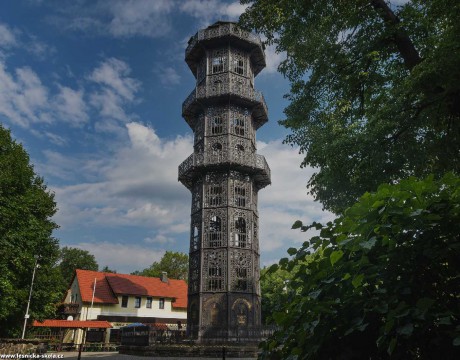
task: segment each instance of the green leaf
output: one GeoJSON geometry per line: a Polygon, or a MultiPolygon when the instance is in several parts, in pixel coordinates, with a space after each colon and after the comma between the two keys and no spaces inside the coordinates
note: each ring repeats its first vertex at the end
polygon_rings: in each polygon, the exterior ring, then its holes
{"type": "Polygon", "coordinates": [[[362,282],[364,278],[364,275],[362,274],[358,274],[360,275],[355,276],[353,280],[352,281],[352,286],[353,284],[354,288],[356,288],[360,286],[361,286],[362,282]]]}
{"type": "Polygon", "coordinates": [[[366,249],[369,250],[374,246],[377,241],[377,239],[374,235],[374,237],[371,237],[368,241],[364,241],[360,243],[360,245],[361,247],[366,249]]]}
{"type": "Polygon", "coordinates": [[[405,324],[404,326],[397,329],[397,332],[402,335],[409,336],[413,333],[414,327],[412,323],[407,323],[409,324],[405,324]]]}
{"type": "Polygon", "coordinates": [[[390,356],[391,356],[396,346],[397,340],[396,338],[392,338],[389,344],[387,351],[390,356]]]}
{"type": "Polygon", "coordinates": [[[296,229],[301,228],[303,224],[302,221],[298,220],[292,225],[292,229],[296,229]]]}
{"type": "Polygon", "coordinates": [[[332,266],[343,257],[343,253],[344,254],[342,250],[335,250],[337,251],[333,251],[330,256],[330,261],[332,266]]]}
{"type": "Polygon", "coordinates": [[[292,256],[296,254],[297,253],[297,249],[292,247],[288,249],[287,252],[288,254],[292,256]]]}
{"type": "Polygon", "coordinates": [[[460,346],[460,336],[458,337],[457,337],[452,341],[454,342],[452,342],[454,346],[460,346]]]}

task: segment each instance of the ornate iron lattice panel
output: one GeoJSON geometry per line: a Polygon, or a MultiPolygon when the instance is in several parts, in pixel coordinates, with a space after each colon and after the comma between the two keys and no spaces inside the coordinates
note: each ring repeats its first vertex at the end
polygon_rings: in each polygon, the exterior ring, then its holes
{"type": "Polygon", "coordinates": [[[220,291],[225,291],[227,284],[227,257],[226,250],[207,250],[202,254],[204,255],[203,262],[203,274],[202,278],[203,284],[203,291],[209,291],[213,292],[220,291]]]}
{"type": "Polygon", "coordinates": [[[191,253],[189,260],[189,287],[188,285],[189,290],[188,290],[190,294],[198,293],[200,290],[199,285],[200,287],[200,253],[196,252],[192,254],[191,253]]]}
{"type": "Polygon", "coordinates": [[[204,235],[204,245],[202,245],[206,248],[212,248],[223,247],[227,246],[227,212],[225,208],[219,208],[215,209],[207,209],[204,213],[204,224],[205,228],[204,235]]]}
{"type": "Polygon", "coordinates": [[[193,215],[192,216],[191,226],[190,247],[190,252],[194,252],[199,250],[201,248],[202,228],[202,222],[201,213],[197,213],[193,215]]]}
{"type": "Polygon", "coordinates": [[[251,251],[244,250],[240,250],[232,249],[230,252],[231,278],[231,290],[239,292],[253,292],[253,281],[254,277],[253,270],[253,257],[251,251]]]}

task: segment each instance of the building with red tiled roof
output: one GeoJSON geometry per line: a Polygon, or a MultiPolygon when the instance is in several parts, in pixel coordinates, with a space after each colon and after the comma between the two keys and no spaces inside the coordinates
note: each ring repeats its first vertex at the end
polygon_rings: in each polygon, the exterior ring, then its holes
{"type": "MultiPolygon", "coordinates": [[[[183,280],[168,279],[166,275],[161,278],[157,278],[123,274],[109,273],[78,269],[67,292],[63,307],[65,316],[72,315],[75,320],[91,320],[108,321],[112,326],[111,332],[106,332],[106,342],[117,336],[118,328],[134,323],[163,324],[176,324],[185,325],[187,320],[187,283],[183,280]]],[[[79,333],[71,340],[78,343],[79,333]]]]}

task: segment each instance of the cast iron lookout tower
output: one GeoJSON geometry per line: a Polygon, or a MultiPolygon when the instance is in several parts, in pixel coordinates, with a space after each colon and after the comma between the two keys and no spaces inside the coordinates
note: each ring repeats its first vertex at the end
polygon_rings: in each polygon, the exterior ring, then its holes
{"type": "Polygon", "coordinates": [[[196,78],[196,87],[184,102],[182,110],[183,116],[194,132],[194,151],[179,167],[179,180],[192,192],[189,278],[188,299],[188,330],[190,335],[202,340],[217,338],[230,340],[242,332],[255,335],[253,331],[261,326],[260,302],[258,220],[257,201],[258,191],[270,183],[270,170],[263,156],[256,154],[256,130],[268,120],[267,108],[262,94],[254,89],[254,78],[265,66],[265,57],[260,38],[253,34],[242,30],[231,22],[217,22],[207,28],[199,31],[190,40],[185,53],[185,60],[196,78]]]}

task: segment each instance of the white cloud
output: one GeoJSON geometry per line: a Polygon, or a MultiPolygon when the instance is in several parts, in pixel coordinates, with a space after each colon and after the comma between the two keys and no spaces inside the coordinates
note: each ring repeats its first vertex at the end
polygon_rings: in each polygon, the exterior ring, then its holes
{"type": "Polygon", "coordinates": [[[59,85],[58,84],[59,92],[55,97],[55,109],[58,113],[57,117],[58,116],[60,120],[71,123],[77,125],[88,121],[87,107],[84,100],[84,94],[83,90],[74,90],[68,87],[59,85]]]}
{"type": "Polygon", "coordinates": [[[27,67],[17,68],[14,75],[8,72],[4,63],[0,61],[0,95],[0,115],[2,115],[14,123],[21,126],[26,127],[31,123],[42,122],[51,122],[51,117],[49,113],[48,98],[48,89],[43,85],[35,72],[27,67]]]}
{"type": "Polygon", "coordinates": [[[115,58],[108,58],[88,76],[89,80],[109,88],[117,95],[126,100],[132,101],[136,92],[140,88],[140,83],[136,80],[129,77],[131,70],[128,64],[115,58]]]}
{"type": "Polygon", "coordinates": [[[300,220],[307,224],[314,221],[321,222],[326,222],[335,218],[331,213],[323,211],[320,203],[314,202],[312,197],[307,194],[306,184],[313,172],[312,168],[300,169],[302,158],[297,149],[282,144],[281,140],[258,144],[259,152],[264,155],[271,169],[272,184],[259,192],[260,238],[261,252],[272,252],[281,249],[284,253],[279,255],[280,258],[290,246],[297,247],[309,237],[310,233],[302,233],[297,230],[291,230],[292,225],[296,220],[300,220]]]}
{"type": "Polygon", "coordinates": [[[174,68],[171,67],[167,67],[159,66],[155,69],[155,73],[159,78],[161,83],[166,87],[172,87],[173,85],[177,85],[181,83],[181,78],[180,76],[174,68]]]}
{"type": "Polygon", "coordinates": [[[99,89],[90,95],[90,101],[91,105],[97,108],[103,117],[124,121],[130,120],[130,116],[125,112],[124,107],[135,101],[136,92],[140,89],[141,83],[136,79],[129,77],[131,70],[128,64],[120,60],[113,58],[108,58],[88,76],[89,80],[99,85],[99,89]]]}
{"type": "MultiPolygon", "coordinates": [[[[84,223],[88,226],[102,225],[117,226],[127,225],[154,228],[164,234],[188,229],[190,202],[190,196],[187,190],[177,182],[177,167],[192,151],[192,140],[188,137],[180,137],[170,140],[160,139],[152,129],[138,123],[130,123],[125,126],[129,139],[129,144],[121,143],[115,154],[102,153],[93,155],[89,158],[76,161],[81,165],[75,167],[75,171],[92,173],[96,181],[54,188],[59,206],[56,220],[62,227],[70,227],[76,224],[84,223]],[[91,164],[92,158],[100,157],[100,163],[91,164]]],[[[58,168],[62,163],[65,168],[65,158],[53,161],[58,168]]],[[[48,171],[45,166],[42,171],[48,171]]]]}
{"type": "Polygon", "coordinates": [[[248,5],[242,5],[238,2],[233,2],[229,4],[219,0],[187,0],[181,2],[179,9],[183,12],[200,20],[201,26],[209,25],[210,22],[224,19],[229,20],[237,20],[239,16],[243,13],[247,6],[248,5]]]}
{"type": "Polygon", "coordinates": [[[175,3],[174,1],[164,0],[112,0],[110,1],[100,0],[98,1],[86,2],[84,5],[80,2],[73,2],[64,4],[59,8],[59,12],[55,15],[50,16],[48,19],[61,29],[74,30],[120,38],[125,38],[135,36],[142,36],[155,38],[163,36],[171,31],[171,19],[169,15],[172,13],[175,3]]]}
{"type": "Polygon", "coordinates": [[[160,261],[165,252],[164,250],[153,250],[145,247],[132,244],[133,239],[126,239],[125,243],[115,243],[109,240],[95,243],[85,242],[70,245],[70,246],[86,250],[95,256],[100,268],[107,266],[110,268],[115,269],[120,273],[128,273],[148,267],[155,261],[160,261]]]}
{"type": "Polygon", "coordinates": [[[3,48],[11,47],[17,45],[17,39],[15,35],[11,29],[5,24],[0,23],[0,47],[5,47],[3,48]]]}

